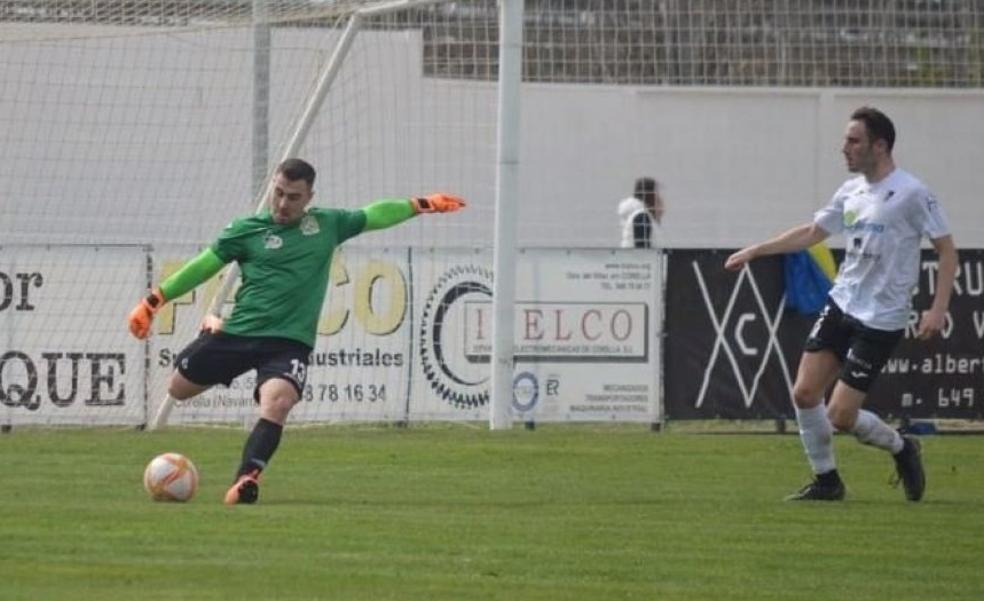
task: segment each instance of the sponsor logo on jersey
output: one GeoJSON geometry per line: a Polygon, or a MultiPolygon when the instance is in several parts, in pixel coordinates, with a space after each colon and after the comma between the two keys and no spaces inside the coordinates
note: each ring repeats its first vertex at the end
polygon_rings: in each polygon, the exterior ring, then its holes
{"type": "Polygon", "coordinates": [[[843,212],[843,223],[845,230],[854,232],[859,231],[864,232],[883,233],[886,227],[883,223],[879,223],[868,221],[862,218],[857,210],[851,209],[843,212]]]}
{"type": "Polygon", "coordinates": [[[308,236],[315,235],[321,231],[317,219],[311,215],[307,215],[301,220],[300,227],[301,235],[308,236]]]}
{"type": "Polygon", "coordinates": [[[283,239],[276,235],[277,234],[268,233],[264,241],[264,248],[274,250],[281,248],[283,245],[283,239]]]}
{"type": "Polygon", "coordinates": [[[877,233],[883,233],[886,227],[884,224],[865,221],[866,220],[855,220],[856,216],[852,213],[845,213],[844,223],[845,230],[853,232],[859,231],[877,233]]]}

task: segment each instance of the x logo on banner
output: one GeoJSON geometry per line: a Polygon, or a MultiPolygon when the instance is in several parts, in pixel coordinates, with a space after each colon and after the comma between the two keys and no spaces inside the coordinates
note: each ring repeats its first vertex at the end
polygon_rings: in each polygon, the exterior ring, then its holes
{"type": "MultiPolygon", "coordinates": [[[[787,365],[776,336],[776,332],[784,312],[786,297],[783,293],[774,319],[770,319],[769,315],[753,274],[747,265],[743,267],[734,286],[722,317],[718,319],[704,279],[697,262],[693,261],[692,266],[714,329],[716,333],[716,339],[705,372],[695,407],[701,407],[710,381],[710,377],[717,360],[719,352],[722,348],[729,361],[743,397],[746,409],[751,406],[761,378],[771,352],[776,352],[788,390],[792,395],[792,383],[787,365]],[[746,385],[736,358],[726,338],[724,329],[730,317],[744,280],[748,281],[768,330],[768,342],[750,387],[746,385]]],[[[740,318],[736,328],[736,337],[739,347],[747,354],[755,354],[757,349],[748,347],[740,335],[740,326],[747,320],[740,318]]]]}

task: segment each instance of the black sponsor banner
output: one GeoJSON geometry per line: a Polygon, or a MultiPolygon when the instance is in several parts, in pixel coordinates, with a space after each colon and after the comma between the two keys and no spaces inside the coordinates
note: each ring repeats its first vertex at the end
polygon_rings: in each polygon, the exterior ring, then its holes
{"type": "Polygon", "coordinates": [[[897,416],[981,419],[984,415],[984,248],[959,251],[958,269],[945,326],[942,335],[926,342],[915,339],[919,313],[930,306],[934,295],[938,264],[935,251],[923,250],[918,292],[913,297],[914,310],[903,339],[872,389],[870,397],[879,412],[897,416]]]}
{"type": "Polygon", "coordinates": [[[729,418],[776,418],[791,414],[790,393],[801,345],[813,321],[784,308],[781,258],[772,257],[754,261],[748,269],[735,273],[724,270],[723,263],[732,250],[674,250],[668,252],[666,294],[664,372],[665,408],[668,419],[729,418]]]}
{"type": "MultiPolygon", "coordinates": [[[[790,393],[803,343],[816,316],[803,316],[785,306],[781,257],[771,257],[754,261],[749,268],[736,273],[723,270],[724,259],[733,251],[675,249],[668,252],[664,368],[665,407],[668,419],[726,418],[731,419],[793,418],[790,393]]],[[[866,407],[886,417],[909,417],[982,418],[984,401],[984,250],[961,250],[956,283],[943,335],[929,342],[915,340],[919,312],[929,307],[935,290],[937,263],[935,251],[923,252],[919,286],[913,298],[913,313],[903,339],[870,392],[866,407]]]]}

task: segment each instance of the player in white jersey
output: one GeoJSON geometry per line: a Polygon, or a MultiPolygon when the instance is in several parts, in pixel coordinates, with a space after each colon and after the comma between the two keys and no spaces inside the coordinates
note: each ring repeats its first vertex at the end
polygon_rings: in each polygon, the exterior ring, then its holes
{"type": "Polygon", "coordinates": [[[912,291],[918,282],[921,238],[927,237],[940,256],[933,305],[922,313],[916,337],[929,340],[942,329],[956,271],[957,251],[938,200],[916,177],[896,167],[892,155],[896,132],[890,119],[876,108],[862,107],[850,115],[842,149],[849,172],[860,174],[844,183],[810,223],[802,224],[770,240],[744,248],[727,258],[725,268],[736,271],[756,257],[799,251],[840,232],[845,235],[845,256],[827,303],[806,341],[792,394],[800,435],[815,478],[788,500],[842,500],[846,492],[833,458],[832,431],[852,432],[859,441],[891,452],[907,499],[919,501],[926,486],[918,439],[901,435],[873,413],[862,408],[867,392],[904,332],[909,317],[912,291]],[[824,395],[829,390],[829,394],[825,408],[824,395]]]}

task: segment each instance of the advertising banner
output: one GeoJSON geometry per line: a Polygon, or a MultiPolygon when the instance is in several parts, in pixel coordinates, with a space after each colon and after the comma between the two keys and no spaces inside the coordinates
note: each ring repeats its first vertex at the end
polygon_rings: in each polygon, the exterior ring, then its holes
{"type": "MultiPolygon", "coordinates": [[[[660,255],[651,251],[527,249],[520,251],[516,267],[515,360],[512,411],[518,419],[545,421],[655,421],[658,416],[659,349],[660,255]]],[[[491,253],[436,250],[414,252],[416,304],[419,308],[417,350],[411,419],[486,419],[488,414],[492,313],[491,253]]]]}
{"type": "Polygon", "coordinates": [[[674,249],[668,252],[666,307],[666,339],[664,380],[665,408],[668,419],[726,418],[730,419],[782,417],[791,413],[791,391],[802,343],[812,323],[812,319],[787,310],[784,298],[782,263],[778,256],[757,260],[737,274],[723,270],[723,262],[730,253],[726,251],[674,249]]]}
{"type": "Polygon", "coordinates": [[[981,419],[984,415],[984,250],[959,250],[958,268],[945,325],[941,335],[929,341],[916,340],[920,311],[929,308],[935,293],[938,264],[935,251],[923,250],[919,286],[913,297],[914,309],[902,340],[871,391],[871,398],[884,414],[926,417],[981,419]]]}
{"type": "MultiPolygon", "coordinates": [[[[732,250],[673,250],[668,255],[666,313],[665,407],[668,419],[695,419],[721,417],[731,419],[793,417],[791,393],[802,347],[816,316],[803,316],[786,308],[781,257],[760,258],[738,273],[724,271],[723,262],[732,250]]],[[[869,393],[865,406],[886,417],[924,417],[980,418],[984,376],[984,250],[960,251],[959,269],[943,335],[927,343],[914,339],[921,310],[929,307],[934,293],[937,265],[935,251],[923,251],[920,280],[913,297],[913,309],[905,335],[869,393]]]]}
{"type": "Polygon", "coordinates": [[[0,424],[142,424],[145,419],[144,389],[146,356],[144,344],[128,335],[126,317],[134,302],[147,288],[147,252],[139,246],[0,246],[0,424]]]}
{"type": "MultiPolygon", "coordinates": [[[[722,269],[728,250],[667,250],[665,336],[662,331],[662,255],[636,250],[525,249],[518,254],[514,334],[517,342],[511,408],[516,419],[542,421],[614,420],[657,421],[661,416],[661,387],[665,387],[665,410],[670,419],[792,418],[791,391],[803,342],[816,317],[797,314],[786,307],[781,257],[762,259],[736,274],[722,269]]],[[[147,287],[180,266],[197,249],[87,246],[4,246],[0,248],[0,424],[140,424],[163,397],[179,351],[195,338],[202,313],[220,285],[217,279],[168,304],[156,317],[154,335],[145,343],[127,333],[124,318],[147,287]]],[[[338,253],[301,404],[291,415],[292,421],[486,420],[488,415],[493,285],[490,251],[470,249],[367,249],[355,246],[338,253]]],[[[942,335],[926,343],[915,338],[920,312],[932,302],[938,267],[934,251],[924,251],[909,327],[870,393],[866,406],[887,417],[981,418],[984,389],[984,250],[961,250],[955,286],[942,335]]],[[[254,376],[249,372],[227,388],[220,386],[175,407],[171,423],[255,420],[254,376]]]]}

